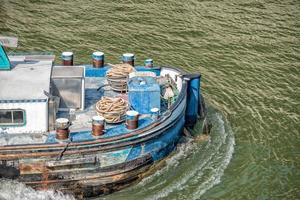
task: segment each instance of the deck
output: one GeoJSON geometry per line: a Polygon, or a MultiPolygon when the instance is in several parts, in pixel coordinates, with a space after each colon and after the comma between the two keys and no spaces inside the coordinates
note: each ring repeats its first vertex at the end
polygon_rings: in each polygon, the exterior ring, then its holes
{"type": "MultiPolygon", "coordinates": [[[[5,130],[0,130],[0,145],[26,144],[41,143],[51,143],[66,142],[70,141],[74,142],[87,141],[97,139],[91,134],[92,118],[93,116],[97,115],[95,106],[96,102],[100,100],[102,96],[116,97],[121,95],[126,99],[126,94],[117,93],[110,89],[105,78],[103,77],[85,77],[85,110],[75,110],[75,119],[72,120],[72,125],[70,128],[71,133],[69,140],[65,141],[57,141],[55,137],[55,131],[41,133],[37,134],[35,133],[13,134],[9,134],[5,133],[5,130]],[[103,87],[98,91],[96,90],[100,87],[103,87]]],[[[132,130],[128,130],[124,123],[112,124],[106,124],[105,134],[99,138],[106,138],[116,136],[120,134],[125,134],[130,132],[132,130]]],[[[145,114],[140,116],[139,121],[139,130],[153,122],[150,115],[145,114]]],[[[63,117],[65,118],[69,118],[69,111],[59,111],[57,114],[57,118],[63,117]]]]}

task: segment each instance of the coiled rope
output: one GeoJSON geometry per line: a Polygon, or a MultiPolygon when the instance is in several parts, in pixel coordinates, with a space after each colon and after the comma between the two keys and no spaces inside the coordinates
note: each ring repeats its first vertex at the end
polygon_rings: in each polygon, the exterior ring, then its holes
{"type": "Polygon", "coordinates": [[[126,112],[129,108],[129,105],[127,101],[119,97],[115,97],[117,98],[103,96],[96,104],[96,110],[98,115],[103,116],[108,123],[118,123],[124,121],[126,112]]]}
{"type": "Polygon", "coordinates": [[[107,72],[106,76],[108,83],[114,91],[125,92],[127,91],[127,87],[128,77],[130,73],[135,71],[135,69],[130,65],[125,63],[123,64],[117,64],[113,65],[109,64],[113,67],[107,72]]]}

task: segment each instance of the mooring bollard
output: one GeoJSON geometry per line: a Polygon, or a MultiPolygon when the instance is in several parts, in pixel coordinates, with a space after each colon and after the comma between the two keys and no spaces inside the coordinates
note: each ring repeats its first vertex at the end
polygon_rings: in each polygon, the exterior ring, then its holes
{"type": "Polygon", "coordinates": [[[61,56],[62,56],[62,65],[65,66],[73,66],[73,52],[63,52],[61,56]]]}
{"type": "Polygon", "coordinates": [[[93,62],[92,60],[93,64],[93,67],[96,68],[100,68],[104,67],[104,53],[102,52],[95,52],[92,54],[93,62]]]}
{"type": "Polygon", "coordinates": [[[134,129],[138,128],[138,119],[139,113],[137,111],[131,110],[129,111],[127,111],[126,114],[126,128],[129,129],[134,129]]]}
{"type": "Polygon", "coordinates": [[[153,66],[153,59],[146,59],[144,63],[145,65],[145,67],[152,68],[153,66]]]}
{"type": "Polygon", "coordinates": [[[159,108],[153,108],[150,110],[151,114],[151,118],[154,120],[158,120],[159,118],[160,113],[159,110],[160,112],[159,108]]]}
{"type": "Polygon", "coordinates": [[[57,118],[55,122],[56,134],[56,139],[61,140],[67,140],[69,138],[69,134],[70,130],[69,132],[70,123],[68,119],[66,118],[58,118],[58,120],[57,118]]]}
{"type": "Polygon", "coordinates": [[[122,62],[125,63],[132,65],[134,68],[134,62],[135,58],[134,54],[130,53],[124,53],[122,57],[122,62]]]}
{"type": "Polygon", "coordinates": [[[93,117],[92,118],[92,135],[95,136],[100,136],[104,134],[105,124],[105,118],[102,116],[95,116],[93,117]]]}

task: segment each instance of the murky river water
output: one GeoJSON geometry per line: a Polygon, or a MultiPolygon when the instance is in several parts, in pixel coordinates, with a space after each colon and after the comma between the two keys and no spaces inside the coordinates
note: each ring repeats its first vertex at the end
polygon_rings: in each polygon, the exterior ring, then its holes
{"type": "MultiPolygon", "coordinates": [[[[95,49],[106,52],[106,59],[111,63],[119,62],[119,56],[125,52],[134,52],[137,56],[137,63],[141,64],[144,59],[150,57],[154,59],[156,64],[172,65],[179,66],[192,72],[201,72],[203,76],[203,93],[210,107],[209,114],[214,123],[212,137],[208,142],[190,141],[178,146],[177,152],[166,161],[166,166],[138,184],[129,188],[99,199],[300,199],[300,193],[300,62],[300,0],[229,0],[217,1],[133,0],[129,1],[93,0],[88,1],[72,0],[63,1],[47,0],[0,0],[0,35],[17,35],[20,40],[18,50],[23,51],[50,51],[59,55],[61,51],[72,50],[75,54],[75,63],[90,63],[90,55],[95,49]]],[[[15,182],[0,180],[0,199],[72,199],[51,192],[36,192],[15,182]]]]}

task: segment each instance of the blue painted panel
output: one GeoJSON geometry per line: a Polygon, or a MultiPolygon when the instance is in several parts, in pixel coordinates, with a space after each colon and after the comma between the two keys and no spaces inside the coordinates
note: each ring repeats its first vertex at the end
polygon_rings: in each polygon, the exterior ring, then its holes
{"type": "MultiPolygon", "coordinates": [[[[110,69],[110,66],[106,65],[102,68],[95,68],[91,66],[93,65],[86,65],[86,69],[85,74],[86,77],[105,77],[107,70],[110,69]]],[[[159,67],[148,68],[144,66],[137,66],[134,68],[138,71],[149,71],[154,72],[158,77],[160,74],[161,68],[159,67]]]]}
{"type": "MultiPolygon", "coordinates": [[[[132,130],[127,129],[125,124],[123,123],[119,125],[106,130],[106,131],[103,137],[106,138],[114,136],[120,135],[120,133],[122,133],[126,134],[127,133],[132,132],[132,130]]],[[[139,126],[137,130],[143,128],[148,125],[152,122],[152,119],[150,118],[143,118],[145,119],[140,119],[138,122],[138,126],[139,126]]]]}
{"type": "Polygon", "coordinates": [[[135,66],[135,69],[138,71],[150,71],[155,73],[157,75],[155,76],[160,76],[161,68],[160,67],[156,67],[150,68],[143,66],[135,66]]]}
{"type": "Polygon", "coordinates": [[[154,108],[158,108],[160,111],[160,87],[153,77],[134,77],[129,80],[128,87],[128,96],[129,102],[132,108],[137,111],[141,114],[146,114],[151,113],[151,109],[154,108]]]}
{"type": "Polygon", "coordinates": [[[145,153],[151,153],[154,161],[159,160],[163,158],[173,151],[182,133],[183,128],[184,124],[184,115],[178,122],[174,124],[174,126],[167,130],[162,136],[151,142],[146,143],[145,148],[145,153]]]}
{"type": "Polygon", "coordinates": [[[142,150],[142,149],[141,145],[136,145],[138,146],[133,147],[130,152],[126,160],[127,161],[133,160],[141,156],[142,150]]]}
{"type": "Polygon", "coordinates": [[[149,153],[152,155],[154,161],[160,160],[161,159],[168,155],[168,154],[174,150],[178,141],[181,136],[184,125],[185,119],[184,120],[184,115],[182,115],[179,121],[178,121],[171,127],[163,133],[158,137],[151,140],[141,145],[138,145],[132,148],[132,153],[131,151],[126,161],[131,160],[132,160],[149,153]]]}
{"type": "Polygon", "coordinates": [[[0,70],[9,70],[11,69],[11,65],[6,53],[3,47],[0,44],[0,70]]]}
{"type": "Polygon", "coordinates": [[[201,75],[199,74],[193,74],[185,76],[191,80],[188,81],[187,94],[187,98],[186,117],[186,126],[192,126],[197,122],[198,112],[199,103],[200,99],[199,100],[200,89],[200,85],[201,75]]]}
{"type": "MultiPolygon", "coordinates": [[[[70,137],[73,142],[83,141],[87,141],[95,139],[92,137],[94,136],[92,136],[90,131],[83,131],[79,132],[72,132],[70,133],[70,137]]],[[[55,137],[55,133],[52,133],[48,134],[45,144],[46,143],[58,143],[58,142],[55,137]]]]}
{"type": "MultiPolygon", "coordinates": [[[[169,153],[173,151],[181,136],[184,125],[185,120],[184,119],[184,115],[182,115],[179,121],[178,121],[171,127],[159,136],[144,143],[135,146],[131,148],[126,147],[117,154],[115,152],[111,152],[111,157],[114,156],[118,158],[123,156],[127,154],[126,161],[132,160],[150,153],[154,161],[156,161],[166,157],[169,153]]],[[[74,132],[70,134],[70,138],[71,138],[73,142],[86,141],[90,140],[94,140],[94,137],[92,136],[90,131],[84,131],[80,132],[74,132]]],[[[116,127],[107,130],[107,132],[103,137],[113,136],[115,134],[119,134],[124,131],[124,133],[131,131],[125,128],[123,124],[116,127]]],[[[47,143],[57,143],[55,138],[55,134],[51,133],[47,139],[47,143]]],[[[151,122],[149,118],[144,120],[141,120],[141,124],[140,128],[144,127],[146,124],[151,122]]],[[[110,155],[110,152],[107,152],[107,155],[110,155]]]]}
{"type": "MultiPolygon", "coordinates": [[[[107,128],[105,134],[100,138],[106,138],[119,135],[121,134],[125,134],[131,132],[132,130],[127,129],[124,123],[120,124],[108,129],[107,128]]],[[[91,131],[82,131],[80,132],[72,132],[70,133],[70,137],[71,141],[75,142],[79,142],[92,140],[96,139],[92,136],[91,131]]],[[[153,120],[150,118],[139,119],[139,125],[138,129],[139,129],[143,128],[151,123],[152,123],[153,120]]],[[[46,143],[56,143],[58,142],[55,137],[55,133],[50,133],[47,138],[46,141],[46,143]]]]}
{"type": "Polygon", "coordinates": [[[106,65],[102,68],[95,68],[90,65],[86,65],[85,70],[85,77],[105,77],[107,70],[111,68],[110,67],[106,65]]]}

